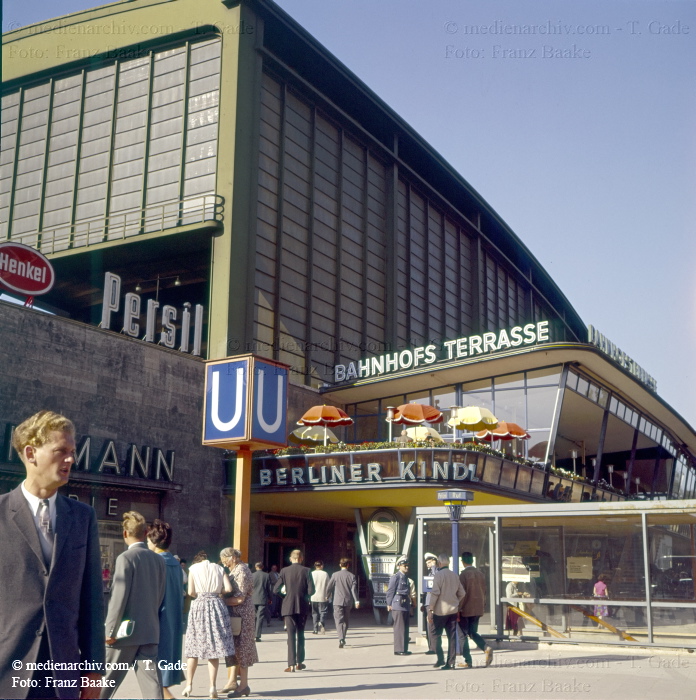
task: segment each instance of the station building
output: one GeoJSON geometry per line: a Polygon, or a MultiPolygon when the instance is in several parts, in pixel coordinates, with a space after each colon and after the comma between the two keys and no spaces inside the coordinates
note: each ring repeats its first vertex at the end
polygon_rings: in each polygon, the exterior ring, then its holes
{"type": "Polygon", "coordinates": [[[250,352],[290,366],[289,431],[308,407],[324,403],[341,406],[355,419],[338,437],[367,449],[324,454],[258,454],[254,466],[249,560],[282,565],[289,549],[302,546],[310,560],[352,556],[364,582],[379,568],[361,570],[360,557],[415,552],[416,509],[437,506],[437,489],[464,485],[476,494],[470,510],[528,503],[682,499],[696,496],[696,433],[660,396],[653,378],[599,331],[587,326],[533,254],[474,188],[350,71],[270,0],[125,0],[8,32],[3,38],[2,149],[0,156],[0,240],[26,244],[50,258],[57,284],[30,309],[0,300],[0,485],[8,491],[21,480],[21,468],[10,446],[11,428],[42,407],[71,416],[78,429],[78,460],[66,493],[97,508],[106,570],[120,548],[120,513],[131,508],[173,523],[175,551],[189,558],[200,548],[227,544],[234,500],[235,455],[201,445],[204,361],[250,352]],[[466,444],[447,426],[443,445],[388,447],[387,409],[413,400],[440,407],[479,405],[526,428],[532,437],[499,453],[466,444]]]}

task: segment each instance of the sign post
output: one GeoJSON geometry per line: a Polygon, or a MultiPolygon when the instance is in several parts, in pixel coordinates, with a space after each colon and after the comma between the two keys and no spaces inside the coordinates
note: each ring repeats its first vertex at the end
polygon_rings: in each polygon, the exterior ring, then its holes
{"type": "Polygon", "coordinates": [[[203,444],[237,452],[236,468],[233,546],[241,551],[244,557],[248,556],[251,486],[252,478],[252,451],[287,446],[287,428],[288,365],[252,355],[242,355],[219,360],[207,361],[206,366],[204,407],[203,444]]]}

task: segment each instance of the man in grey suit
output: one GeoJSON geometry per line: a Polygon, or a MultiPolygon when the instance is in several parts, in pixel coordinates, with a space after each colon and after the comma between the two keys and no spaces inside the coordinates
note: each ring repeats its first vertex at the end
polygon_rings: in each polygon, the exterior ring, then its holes
{"type": "Polygon", "coordinates": [[[339,640],[339,648],[344,648],[347,631],[349,627],[350,613],[354,602],[357,610],[360,606],[358,595],[357,577],[347,569],[350,567],[350,560],[344,557],[339,562],[340,570],[332,575],[327,588],[327,595],[332,601],[334,618],[339,640]]]}
{"type": "Polygon", "coordinates": [[[103,619],[103,600],[98,530],[95,512],[90,506],[57,494],[58,489],[67,484],[74,459],[75,430],[71,421],[55,412],[41,411],[19,425],[14,431],[12,444],[26,468],[26,479],[18,488],[0,497],[0,579],[2,586],[0,613],[0,698],[98,698],[104,670],[103,619]],[[64,664],[67,670],[28,671],[27,664],[49,662],[64,664]]]}
{"type": "Polygon", "coordinates": [[[274,588],[274,592],[280,594],[284,585],[285,592],[281,608],[281,612],[286,626],[288,641],[288,666],[284,671],[289,672],[305,670],[305,641],[304,630],[310,607],[309,599],[315,590],[310,570],[302,565],[303,557],[301,550],[293,550],[290,555],[291,565],[282,569],[274,588]]]}
{"type": "Polygon", "coordinates": [[[111,595],[105,626],[107,650],[106,659],[111,668],[107,672],[107,681],[113,680],[114,684],[102,691],[100,698],[111,698],[126,675],[129,667],[134,667],[143,698],[159,699],[163,698],[161,675],[158,665],[159,623],[159,609],[165,595],[166,579],[166,566],[163,558],[148,548],[145,542],[147,525],[143,516],[135,511],[130,511],[123,514],[123,537],[128,549],[116,558],[111,595]],[[135,623],[131,635],[118,638],[118,630],[124,620],[131,620],[135,623]]]}

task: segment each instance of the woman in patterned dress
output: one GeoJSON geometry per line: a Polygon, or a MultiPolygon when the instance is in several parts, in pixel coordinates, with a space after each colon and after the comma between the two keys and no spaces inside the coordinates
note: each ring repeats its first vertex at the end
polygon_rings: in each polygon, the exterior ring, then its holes
{"type": "Polygon", "coordinates": [[[191,604],[185,643],[185,654],[187,658],[187,685],[182,694],[186,699],[190,695],[194,676],[199,658],[208,660],[210,684],[210,698],[217,698],[216,683],[219,662],[219,658],[234,656],[235,648],[227,609],[221,594],[233,592],[229,577],[220,566],[209,561],[205,552],[201,551],[196,556],[189,570],[188,593],[194,599],[191,604]]]}
{"type": "MultiPolygon", "coordinates": [[[[228,695],[228,697],[238,697],[249,694],[250,690],[248,683],[248,668],[258,661],[258,657],[255,640],[255,610],[252,600],[252,575],[247,565],[241,561],[241,551],[231,548],[225,548],[220,554],[221,563],[229,568],[231,577],[235,583],[244,601],[235,608],[241,615],[241,633],[234,638],[238,673],[240,684],[238,688],[228,695]]],[[[233,671],[230,677],[234,678],[235,672],[233,671]]]]}

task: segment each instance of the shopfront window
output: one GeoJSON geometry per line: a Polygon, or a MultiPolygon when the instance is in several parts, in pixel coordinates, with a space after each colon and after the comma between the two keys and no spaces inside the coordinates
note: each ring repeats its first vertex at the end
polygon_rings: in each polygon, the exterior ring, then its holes
{"type": "MultiPolygon", "coordinates": [[[[598,617],[614,627],[627,631],[636,640],[645,639],[648,635],[643,539],[640,516],[593,516],[584,517],[544,518],[539,522],[528,518],[503,518],[501,522],[502,548],[500,565],[501,577],[501,596],[518,606],[521,601],[524,610],[540,622],[572,639],[608,641],[609,629],[590,617],[598,617]],[[601,601],[598,594],[606,590],[608,594],[601,601]]],[[[526,635],[541,632],[531,621],[522,624],[526,635]]],[[[508,632],[514,635],[515,628],[508,623],[508,632]]]]}
{"type": "Polygon", "coordinates": [[[692,513],[682,514],[649,514],[647,518],[648,530],[650,582],[652,601],[652,614],[655,640],[677,643],[696,628],[696,514],[692,513]]]}

